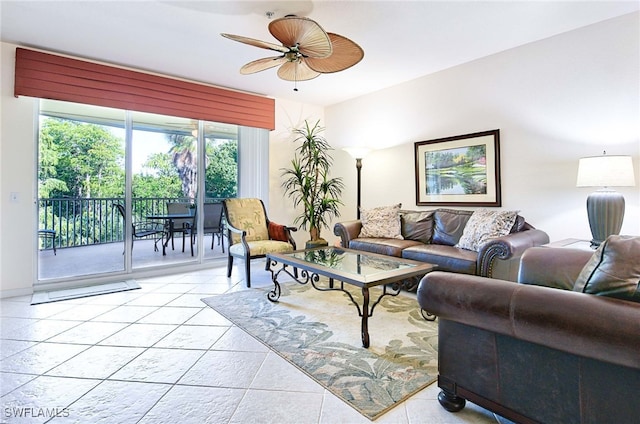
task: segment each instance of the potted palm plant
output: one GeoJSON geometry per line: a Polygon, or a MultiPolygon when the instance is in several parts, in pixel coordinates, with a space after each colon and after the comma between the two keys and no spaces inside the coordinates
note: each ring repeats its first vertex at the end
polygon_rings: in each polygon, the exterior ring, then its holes
{"type": "Polygon", "coordinates": [[[303,210],[294,222],[304,229],[309,231],[310,239],[307,243],[307,248],[328,244],[321,237],[321,231],[323,227],[327,227],[331,218],[340,216],[339,208],[342,204],[340,198],[344,185],[341,177],[331,178],[329,172],[333,160],[329,153],[332,149],[326,140],[320,134],[324,129],[318,120],[312,127],[305,119],[303,128],[294,129],[293,133],[298,137],[293,141],[302,143],[297,147],[289,168],[282,169],[284,181],[281,183],[286,195],[292,199],[295,208],[302,206],[303,210]]]}

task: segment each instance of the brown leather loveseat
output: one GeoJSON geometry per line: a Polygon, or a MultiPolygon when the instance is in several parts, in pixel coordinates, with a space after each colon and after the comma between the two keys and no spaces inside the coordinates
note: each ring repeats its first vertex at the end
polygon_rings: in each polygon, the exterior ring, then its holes
{"type": "Polygon", "coordinates": [[[500,278],[515,281],[520,257],[527,248],[548,243],[549,239],[546,233],[531,226],[518,214],[509,234],[492,239],[475,251],[456,247],[462,236],[466,226],[474,211],[441,208],[433,210],[417,211],[399,210],[401,238],[361,237],[362,220],[354,220],[335,224],[333,233],[341,238],[341,245],[348,248],[436,264],[438,270],[496,278],[500,278]]]}
{"type": "Polygon", "coordinates": [[[640,265],[640,237],[614,254],[607,256],[608,245],[603,247],[600,257],[589,250],[538,247],[527,250],[522,258],[519,279],[522,284],[473,276],[439,272],[430,273],[421,280],[417,293],[420,306],[437,316],[439,320],[439,400],[445,409],[454,412],[463,408],[466,399],[519,423],[631,423],[640,420],[640,406],[634,396],[640,391],[640,265]],[[583,289],[577,282],[586,278],[587,282],[583,289]],[[597,286],[606,280],[609,287],[597,286]]]}

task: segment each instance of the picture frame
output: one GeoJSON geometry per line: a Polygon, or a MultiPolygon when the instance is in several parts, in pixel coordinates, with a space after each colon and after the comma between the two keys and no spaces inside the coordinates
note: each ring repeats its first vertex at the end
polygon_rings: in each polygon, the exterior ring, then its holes
{"type": "Polygon", "coordinates": [[[415,144],[415,171],[416,205],[484,206],[501,207],[500,162],[500,133],[498,129],[488,131],[417,142],[415,144]]]}

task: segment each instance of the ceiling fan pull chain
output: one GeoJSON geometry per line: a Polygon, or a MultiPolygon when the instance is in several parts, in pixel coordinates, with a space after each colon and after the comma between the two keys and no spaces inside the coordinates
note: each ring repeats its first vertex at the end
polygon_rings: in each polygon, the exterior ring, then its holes
{"type": "Polygon", "coordinates": [[[297,73],[299,62],[297,62],[294,69],[294,87],[293,91],[296,92],[298,91],[297,84],[297,73]]]}

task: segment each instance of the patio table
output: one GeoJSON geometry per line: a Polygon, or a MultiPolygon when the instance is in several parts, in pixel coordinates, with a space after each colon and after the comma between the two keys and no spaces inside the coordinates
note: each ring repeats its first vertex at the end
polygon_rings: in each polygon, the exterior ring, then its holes
{"type": "Polygon", "coordinates": [[[190,219],[194,217],[194,215],[189,213],[172,214],[163,214],[155,214],[145,216],[149,220],[161,220],[165,222],[165,227],[169,230],[165,231],[166,239],[162,244],[162,252],[163,256],[166,256],[166,247],[169,241],[173,235],[174,227],[174,221],[178,219],[190,219]]]}

